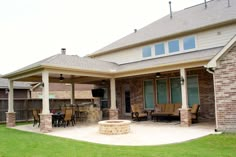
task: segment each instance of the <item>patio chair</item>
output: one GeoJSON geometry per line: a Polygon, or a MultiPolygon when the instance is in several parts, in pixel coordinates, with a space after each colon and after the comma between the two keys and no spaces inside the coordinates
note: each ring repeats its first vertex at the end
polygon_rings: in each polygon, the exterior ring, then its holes
{"type": "Polygon", "coordinates": [[[182,104],[175,104],[174,107],[174,111],[172,115],[170,116],[175,117],[179,119],[180,119],[180,110],[179,110],[182,106],[182,104]]]}
{"type": "Polygon", "coordinates": [[[199,104],[193,104],[191,110],[191,115],[193,124],[194,122],[198,122],[198,113],[200,106],[199,104]]]}
{"type": "Polygon", "coordinates": [[[133,104],[132,106],[131,104],[131,111],[132,109],[131,114],[131,118],[134,120],[140,121],[141,120],[148,120],[148,112],[139,108],[141,107],[137,104],[133,104]]]}
{"type": "Polygon", "coordinates": [[[40,118],[38,114],[38,111],[35,109],[33,109],[33,119],[34,117],[33,127],[38,123],[39,123],[38,126],[39,128],[40,124],[40,118]]]}
{"type": "Polygon", "coordinates": [[[65,112],[65,116],[62,122],[64,126],[64,128],[66,124],[68,126],[70,122],[72,122],[72,126],[74,126],[74,122],[72,118],[72,109],[66,109],[65,112]]]}
{"type": "Polygon", "coordinates": [[[63,104],[61,107],[61,112],[64,113],[65,113],[66,108],[63,104]]]}

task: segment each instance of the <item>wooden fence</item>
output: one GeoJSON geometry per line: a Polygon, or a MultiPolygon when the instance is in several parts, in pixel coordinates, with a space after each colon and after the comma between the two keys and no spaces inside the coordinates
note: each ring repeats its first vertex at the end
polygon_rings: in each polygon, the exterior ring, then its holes
{"type": "MultiPolygon", "coordinates": [[[[35,109],[41,109],[42,107],[42,99],[14,99],[14,112],[16,112],[16,121],[27,121],[32,120],[32,110],[35,109]]],[[[61,105],[70,104],[70,99],[50,99],[50,110],[60,110],[61,105]]],[[[5,123],[6,121],[6,113],[8,110],[8,100],[6,99],[0,99],[0,123],[5,123]]],[[[78,104],[88,102],[92,102],[92,100],[90,99],[76,99],[74,104],[78,104]]]]}

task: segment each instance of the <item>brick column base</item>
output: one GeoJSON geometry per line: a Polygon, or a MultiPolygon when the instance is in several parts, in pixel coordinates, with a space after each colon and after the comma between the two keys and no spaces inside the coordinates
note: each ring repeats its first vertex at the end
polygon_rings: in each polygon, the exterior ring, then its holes
{"type": "Polygon", "coordinates": [[[40,114],[40,131],[43,133],[47,133],[52,131],[52,114],[51,113],[49,114],[40,114]]]}
{"type": "Polygon", "coordinates": [[[112,120],[117,120],[118,118],[118,110],[116,109],[109,109],[109,119],[112,120]]]}
{"type": "Polygon", "coordinates": [[[6,112],[6,126],[9,127],[14,127],[16,124],[16,119],[15,116],[16,118],[16,113],[14,112],[6,112]]]}
{"type": "Polygon", "coordinates": [[[180,112],[180,116],[181,126],[185,127],[189,127],[192,123],[191,112],[190,111],[192,110],[188,109],[181,109],[180,112]]]}

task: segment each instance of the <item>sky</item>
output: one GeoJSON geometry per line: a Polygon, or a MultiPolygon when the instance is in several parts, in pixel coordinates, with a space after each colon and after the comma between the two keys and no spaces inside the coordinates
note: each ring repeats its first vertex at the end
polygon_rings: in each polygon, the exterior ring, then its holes
{"type": "MultiPolygon", "coordinates": [[[[0,74],[6,74],[43,59],[59,53],[61,48],[66,48],[68,55],[77,55],[82,57],[95,51],[131,33],[136,29],[139,29],[155,21],[168,14],[169,14],[169,0],[0,0],[0,52],[1,56],[0,67],[0,74]]],[[[204,2],[204,0],[172,0],[172,10],[177,11],[204,2]]]]}

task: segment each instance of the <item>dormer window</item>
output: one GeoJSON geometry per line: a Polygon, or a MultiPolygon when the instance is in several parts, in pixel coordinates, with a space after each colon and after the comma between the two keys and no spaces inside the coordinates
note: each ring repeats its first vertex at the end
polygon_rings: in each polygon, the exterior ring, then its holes
{"type": "Polygon", "coordinates": [[[173,40],[168,42],[169,53],[179,52],[177,51],[181,50],[179,48],[179,40],[173,40]]]}
{"type": "Polygon", "coordinates": [[[147,46],[142,49],[142,54],[143,58],[150,57],[151,57],[151,47],[149,46],[147,46]]]}
{"type": "Polygon", "coordinates": [[[195,37],[193,36],[188,36],[190,37],[185,37],[183,40],[183,44],[184,50],[194,49],[196,47],[195,44],[195,37]]]}

